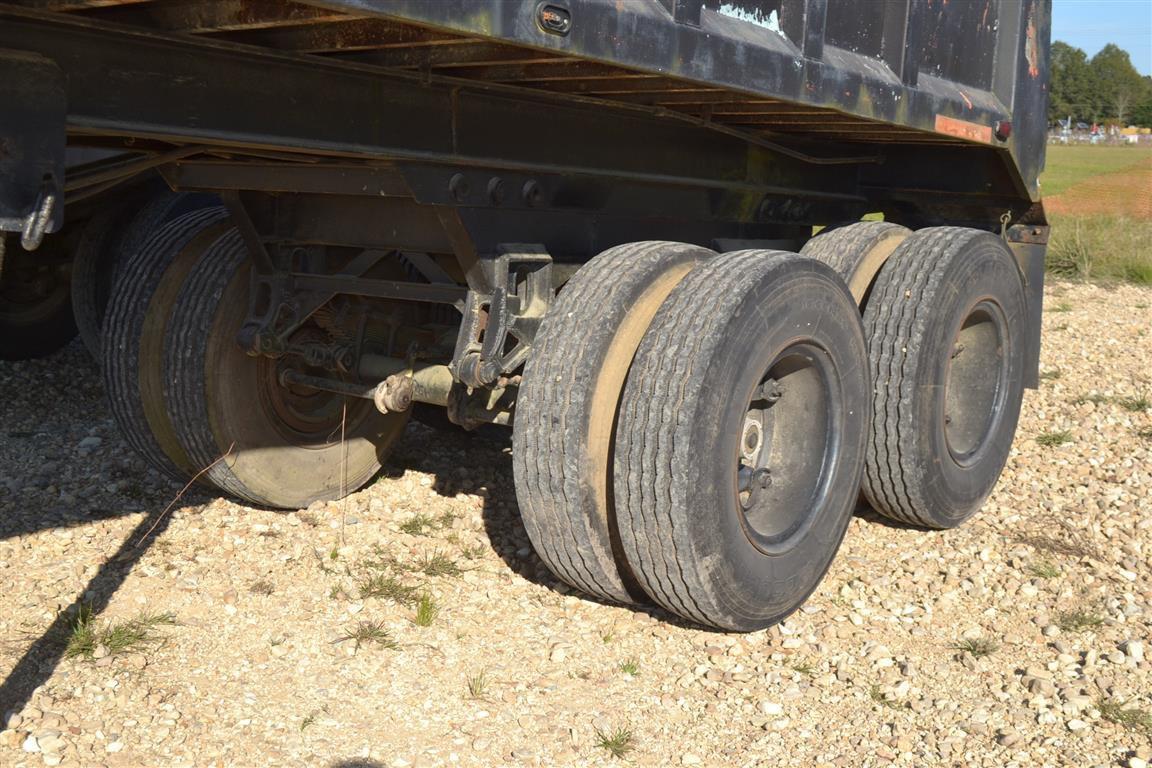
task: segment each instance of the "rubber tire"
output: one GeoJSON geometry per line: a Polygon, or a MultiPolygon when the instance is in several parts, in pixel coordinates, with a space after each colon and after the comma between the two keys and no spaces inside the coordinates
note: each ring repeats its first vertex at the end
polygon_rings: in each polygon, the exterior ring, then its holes
{"type": "MultiPolygon", "coordinates": [[[[78,334],[68,294],[69,287],[66,283],[61,285],[41,303],[30,306],[23,304],[13,306],[0,299],[0,360],[15,361],[44,358],[62,349],[78,334]]],[[[0,268],[0,280],[13,278],[16,258],[34,260],[44,257],[40,252],[28,254],[22,250],[18,235],[6,238],[4,259],[7,263],[0,268]]],[[[41,249],[67,248],[69,244],[66,234],[49,235],[41,249]]]]}
{"type": "Polygon", "coordinates": [[[883,265],[899,245],[913,233],[908,228],[888,222],[856,222],[823,231],[805,244],[800,254],[827,263],[844,279],[858,305],[863,307],[876,276],[883,265]]]}
{"type": "Polygon", "coordinates": [[[1028,320],[1025,291],[1016,261],[1003,241],[991,233],[965,228],[943,227],[919,230],[896,250],[879,274],[863,317],[870,348],[870,370],[875,384],[873,402],[873,432],[869,442],[863,491],[871,506],[885,516],[901,522],[937,529],[954,528],[973,515],[992,491],[1008,457],[1017,424],[1023,391],[1028,320]],[[1002,339],[1002,380],[997,397],[1002,399],[999,411],[971,467],[961,467],[952,456],[946,441],[944,422],[947,375],[959,326],[978,299],[991,299],[1002,309],[1008,338],[1002,339]]]}
{"type": "Polygon", "coordinates": [[[727,630],[752,631],[777,623],[799,607],[817,586],[834,558],[852,516],[861,477],[866,436],[869,430],[867,356],[860,314],[845,284],[827,265],[795,254],[773,251],[742,251],[725,254],[699,267],[682,282],[659,310],[635,357],[623,397],[616,437],[615,494],[622,542],[628,561],[647,593],[664,608],[691,621],[727,630]],[[751,543],[736,496],[734,474],[745,411],[731,404],[745,404],[777,353],[806,338],[826,351],[824,359],[835,373],[830,398],[838,404],[829,419],[820,494],[807,523],[771,555],[751,543]]]}
{"type": "Polygon", "coordinates": [[[560,580],[589,594],[612,602],[629,603],[645,597],[621,556],[612,497],[611,457],[614,422],[627,371],[646,329],[663,301],[694,267],[716,253],[697,246],[665,242],[641,242],[618,246],[599,254],[576,272],[544,319],[525,370],[513,431],[514,476],[523,523],[538,555],[560,580]]]}
{"type": "Polygon", "coordinates": [[[111,205],[88,221],[81,232],[75,255],[72,277],[72,307],[78,329],[85,346],[97,361],[102,357],[101,335],[112,290],[119,272],[149,239],[161,224],[189,211],[213,206],[213,197],[202,193],[175,193],[160,184],[148,185],[150,195],[132,191],[126,200],[111,205]]]}
{"type": "Polygon", "coordinates": [[[366,401],[351,400],[354,415],[348,421],[342,446],[338,429],[321,444],[288,439],[262,395],[260,375],[265,359],[249,357],[236,343],[236,335],[248,315],[250,272],[246,248],[238,231],[232,228],[210,246],[189,275],[173,309],[165,346],[165,396],[170,418],[187,455],[218,488],[255,505],[292,509],[305,507],[315,501],[337,499],[358,489],[378,473],[385,458],[406,428],[409,412],[382,415],[366,401]]]}
{"type": "Polygon", "coordinates": [[[113,415],[128,443],[153,466],[173,479],[186,480],[198,471],[176,439],[163,398],[164,357],[163,352],[164,335],[173,304],[184,279],[210,243],[221,236],[227,226],[227,212],[222,208],[210,208],[188,213],[158,228],[124,264],[109,296],[101,360],[106,390],[113,415]]]}

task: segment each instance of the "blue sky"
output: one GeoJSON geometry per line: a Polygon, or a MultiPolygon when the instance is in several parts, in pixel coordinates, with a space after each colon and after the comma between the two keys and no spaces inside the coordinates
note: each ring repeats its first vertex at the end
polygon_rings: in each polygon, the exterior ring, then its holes
{"type": "Polygon", "coordinates": [[[1152,0],[1053,0],[1053,41],[1060,40],[1085,50],[1090,57],[1108,43],[1114,43],[1130,53],[1134,66],[1144,75],[1152,74],[1152,0]]]}

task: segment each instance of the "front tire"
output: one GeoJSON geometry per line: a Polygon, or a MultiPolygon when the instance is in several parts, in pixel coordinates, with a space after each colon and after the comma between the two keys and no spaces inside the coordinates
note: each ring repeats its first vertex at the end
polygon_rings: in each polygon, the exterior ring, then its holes
{"type": "Polygon", "coordinates": [[[162,225],[187,212],[219,204],[213,196],[200,193],[174,193],[159,183],[147,185],[143,190],[129,190],[124,201],[108,204],[105,209],[88,220],[80,233],[72,274],[72,306],[80,336],[95,360],[102,360],[102,335],[109,303],[118,275],[162,225]]]}
{"type": "Polygon", "coordinates": [[[154,467],[175,480],[184,481],[196,474],[198,469],[182,448],[167,413],[167,404],[164,398],[164,343],[173,304],[189,274],[208,246],[231,227],[223,207],[191,212],[158,227],[119,269],[119,276],[111,290],[101,340],[103,346],[100,358],[106,390],[113,415],[130,445],[154,467]]]}

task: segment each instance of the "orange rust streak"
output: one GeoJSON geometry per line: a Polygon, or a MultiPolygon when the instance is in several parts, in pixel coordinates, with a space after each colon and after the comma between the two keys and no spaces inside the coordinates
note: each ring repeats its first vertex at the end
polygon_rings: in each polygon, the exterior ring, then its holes
{"type": "Polygon", "coordinates": [[[991,126],[983,125],[942,115],[936,115],[935,130],[940,133],[968,140],[989,144],[993,143],[993,130],[991,126]]]}

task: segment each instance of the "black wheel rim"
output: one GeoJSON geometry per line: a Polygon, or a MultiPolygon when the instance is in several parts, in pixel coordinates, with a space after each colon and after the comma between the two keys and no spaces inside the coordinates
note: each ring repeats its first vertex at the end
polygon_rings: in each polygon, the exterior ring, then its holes
{"type": "Polygon", "coordinates": [[[959,325],[953,337],[946,373],[943,403],[943,433],[951,457],[959,466],[969,466],[977,462],[994,434],[1004,410],[1008,369],[1006,319],[1000,306],[989,299],[982,299],[973,305],[959,325]]]}
{"type": "Polygon", "coordinates": [[[796,342],[776,355],[746,400],[743,424],[739,431],[735,479],[736,501],[745,533],[754,546],[768,555],[785,552],[812,526],[827,495],[839,444],[840,403],[838,379],[833,361],[824,349],[809,342],[796,342]]]}

